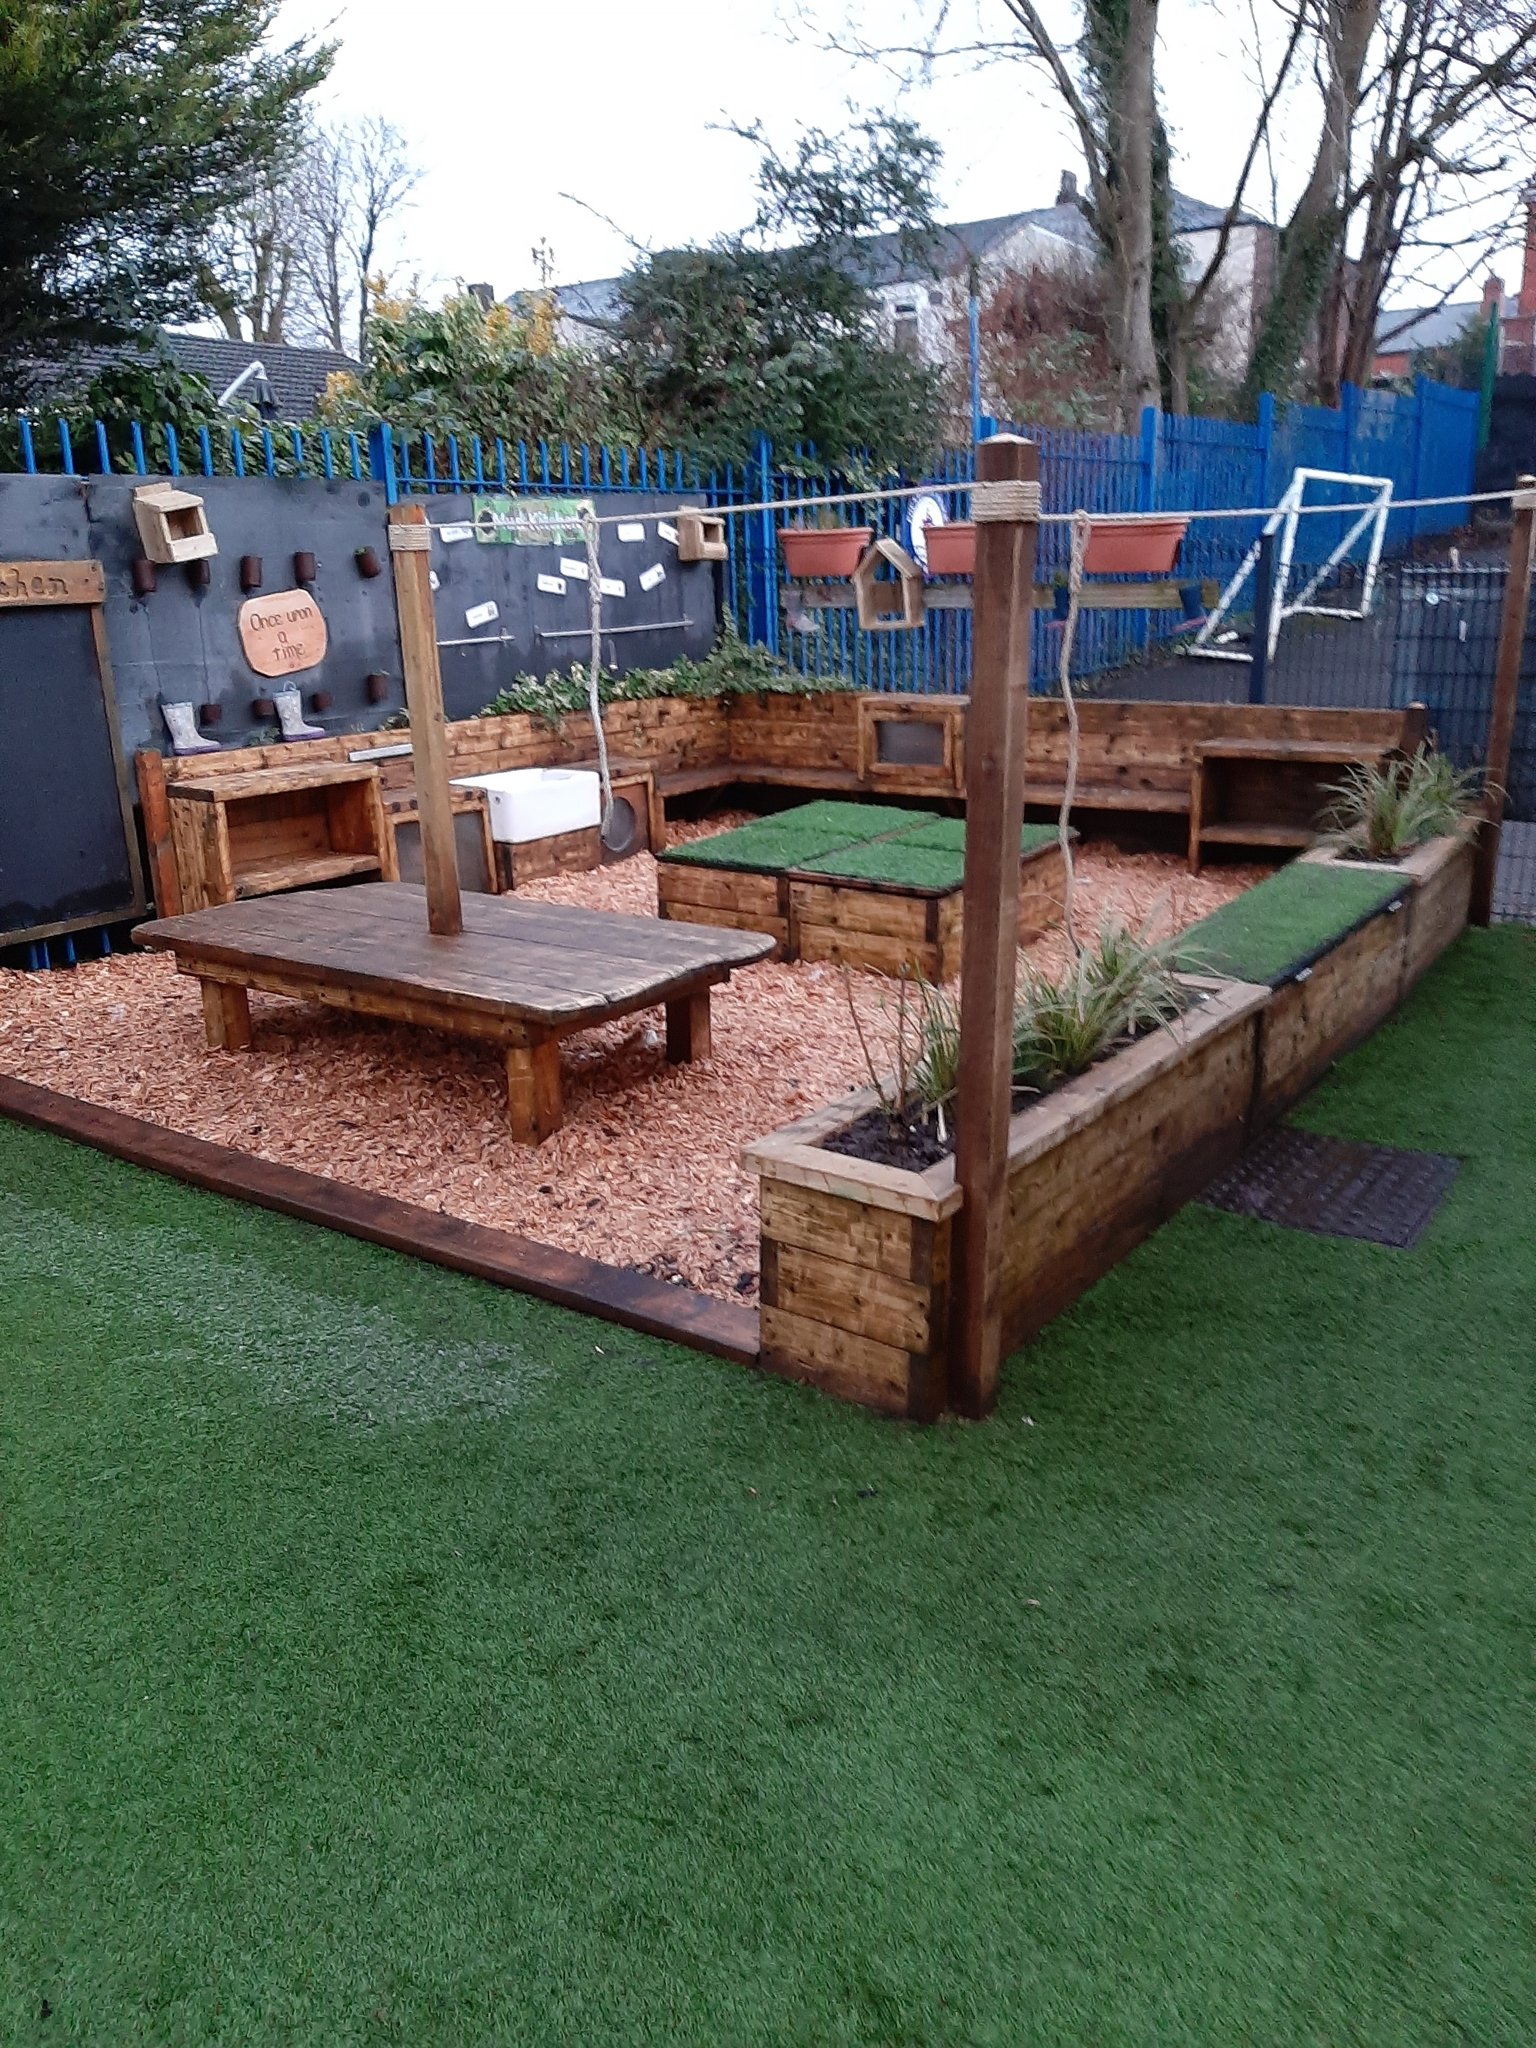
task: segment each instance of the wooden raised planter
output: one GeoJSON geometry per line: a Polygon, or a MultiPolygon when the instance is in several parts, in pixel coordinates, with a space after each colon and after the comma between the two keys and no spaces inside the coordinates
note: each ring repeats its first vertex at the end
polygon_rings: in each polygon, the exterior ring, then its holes
{"type": "MultiPolygon", "coordinates": [[[[794,870],[772,873],[663,860],[657,868],[658,913],[662,918],[764,932],[775,939],[781,958],[833,962],[856,970],[893,975],[913,971],[938,984],[959,974],[963,927],[962,887],[942,890],[794,870]]],[[[1020,944],[1030,944],[1061,917],[1065,886],[1064,861],[1058,844],[1047,844],[1022,856],[1016,936],[1020,944]]]]}
{"type": "MultiPolygon", "coordinates": [[[[1205,1000],[1177,1023],[1114,1055],[1011,1119],[1007,1179],[1009,1219],[1004,1270],[1004,1339],[1015,1345],[1060,1312],[1236,1155],[1243,1143],[1254,1079],[1255,1021],[1269,991],[1246,984],[1205,982],[1205,1000]]],[[[760,1181],[763,1366],[890,1414],[928,1421],[947,1403],[952,1223],[961,1201],[951,1158],[919,1174],[828,1153],[820,1142],[875,1105],[873,1091],[863,1090],[744,1149],[743,1163],[760,1181]]]]}
{"type": "MultiPolygon", "coordinates": [[[[1379,910],[1295,978],[1275,988],[1262,1020],[1254,1114],[1257,1125],[1273,1121],[1321,1078],[1329,1066],[1392,1014],[1429,966],[1466,927],[1474,856],[1470,835],[1433,840],[1391,867],[1403,879],[1404,895],[1379,910]]],[[[1365,867],[1379,873],[1387,864],[1349,861],[1322,847],[1302,857],[1305,861],[1365,867]]]]}

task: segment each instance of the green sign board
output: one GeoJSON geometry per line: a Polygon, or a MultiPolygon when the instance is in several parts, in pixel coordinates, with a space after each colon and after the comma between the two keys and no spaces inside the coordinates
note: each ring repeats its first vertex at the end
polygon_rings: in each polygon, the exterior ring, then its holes
{"type": "Polygon", "coordinates": [[[584,541],[583,514],[591,509],[591,501],[587,498],[543,496],[475,495],[472,499],[475,539],[485,543],[575,546],[584,541]]]}

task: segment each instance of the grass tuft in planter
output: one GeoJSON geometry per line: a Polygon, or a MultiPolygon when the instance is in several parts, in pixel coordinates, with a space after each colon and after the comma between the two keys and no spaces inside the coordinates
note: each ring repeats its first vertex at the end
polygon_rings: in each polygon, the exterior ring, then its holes
{"type": "Polygon", "coordinates": [[[1323,817],[1327,842],[1353,857],[1376,861],[1396,860],[1435,837],[1455,832],[1477,809],[1482,785],[1481,771],[1459,771],[1447,756],[1425,743],[1410,757],[1390,760],[1383,765],[1357,764],[1328,793],[1334,800],[1323,817]]]}
{"type": "Polygon", "coordinates": [[[1043,1094],[1091,1066],[1109,1051],[1175,1019],[1188,1007],[1189,992],[1176,976],[1173,941],[1151,939],[1146,924],[1136,930],[1115,921],[1102,926],[1095,943],[1081,951],[1061,979],[1053,980],[1022,965],[1014,1017],[1014,1087],[1043,1094]]]}

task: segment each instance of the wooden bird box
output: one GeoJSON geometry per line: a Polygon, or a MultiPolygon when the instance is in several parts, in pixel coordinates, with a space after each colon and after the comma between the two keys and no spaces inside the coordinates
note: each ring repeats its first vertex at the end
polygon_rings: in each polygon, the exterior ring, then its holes
{"type": "Polygon", "coordinates": [[[683,510],[676,516],[678,559],[683,564],[707,561],[726,561],[729,555],[724,516],[695,510],[683,510]]]}
{"type": "Polygon", "coordinates": [[[133,497],[133,509],[145,557],[150,561],[163,564],[185,563],[217,555],[217,542],[209,526],[203,498],[166,482],[137,487],[133,497]]]}
{"type": "Polygon", "coordinates": [[[852,575],[859,626],[869,632],[914,630],[922,624],[925,612],[924,575],[918,563],[898,542],[888,537],[876,540],[864,553],[852,575]],[[894,578],[880,576],[882,565],[896,571],[894,578]]]}

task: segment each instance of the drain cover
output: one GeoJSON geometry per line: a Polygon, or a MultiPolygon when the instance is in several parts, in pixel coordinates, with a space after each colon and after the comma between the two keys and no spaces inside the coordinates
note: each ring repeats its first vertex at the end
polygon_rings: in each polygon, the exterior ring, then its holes
{"type": "Polygon", "coordinates": [[[1316,1234],[1363,1240],[1404,1249],[1411,1248],[1426,1228],[1458,1170],[1459,1161],[1450,1157],[1344,1141],[1281,1125],[1264,1135],[1223,1175],[1207,1188],[1201,1200],[1217,1209],[1316,1234]]]}

